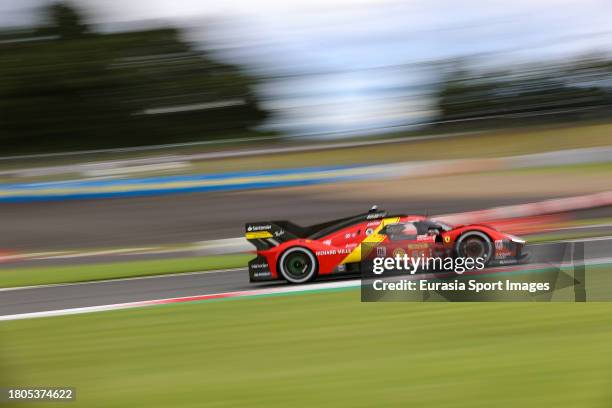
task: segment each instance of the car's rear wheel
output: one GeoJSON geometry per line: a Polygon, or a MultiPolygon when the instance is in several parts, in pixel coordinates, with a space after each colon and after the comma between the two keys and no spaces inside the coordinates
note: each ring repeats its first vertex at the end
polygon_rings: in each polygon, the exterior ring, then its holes
{"type": "Polygon", "coordinates": [[[490,239],[486,235],[479,233],[468,233],[460,238],[457,243],[457,255],[466,259],[470,258],[475,260],[479,258],[483,259],[484,264],[487,265],[490,261],[493,255],[493,246],[490,239]]]}
{"type": "Polygon", "coordinates": [[[295,247],[287,250],[283,253],[279,261],[279,267],[281,275],[288,281],[292,283],[302,283],[307,282],[315,278],[317,274],[317,262],[313,253],[305,248],[295,247]]]}

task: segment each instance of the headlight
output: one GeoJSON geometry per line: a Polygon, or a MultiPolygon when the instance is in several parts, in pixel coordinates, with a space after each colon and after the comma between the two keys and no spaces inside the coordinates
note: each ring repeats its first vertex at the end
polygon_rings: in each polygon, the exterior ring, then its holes
{"type": "Polygon", "coordinates": [[[520,244],[525,244],[526,242],[526,241],[516,236],[509,234],[507,234],[507,236],[512,242],[520,244]]]}

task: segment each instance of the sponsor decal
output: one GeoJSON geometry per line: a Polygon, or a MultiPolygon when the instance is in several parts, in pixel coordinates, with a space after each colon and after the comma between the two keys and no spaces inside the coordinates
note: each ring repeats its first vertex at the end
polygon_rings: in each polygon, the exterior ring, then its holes
{"type": "Polygon", "coordinates": [[[371,213],[373,214],[368,214],[366,217],[367,220],[378,219],[384,217],[384,213],[371,213]]]}
{"type": "Polygon", "coordinates": [[[247,231],[263,231],[270,230],[272,227],[272,225],[268,224],[266,225],[252,225],[247,228],[247,231]]]}
{"type": "Polygon", "coordinates": [[[269,277],[271,276],[271,272],[269,271],[258,271],[253,273],[253,277],[257,278],[260,277],[269,277]]]}
{"type": "Polygon", "coordinates": [[[382,246],[380,246],[376,248],[376,251],[377,257],[386,257],[386,247],[382,246]]]}
{"type": "Polygon", "coordinates": [[[402,256],[406,255],[406,251],[402,248],[397,248],[393,250],[393,256],[396,257],[404,257],[402,256]]]}
{"type": "Polygon", "coordinates": [[[322,242],[322,243],[326,245],[331,245],[331,239],[328,239],[322,242]]]}
{"type": "Polygon", "coordinates": [[[503,250],[501,251],[496,251],[495,256],[496,259],[504,259],[512,256],[512,255],[511,251],[507,250],[503,250]]]}
{"type": "Polygon", "coordinates": [[[428,235],[417,235],[417,241],[430,241],[428,242],[434,241],[434,236],[428,235]]]}
{"type": "Polygon", "coordinates": [[[274,237],[280,237],[284,235],[285,234],[285,230],[278,230],[280,231],[275,231],[274,233],[274,237]]]}
{"type": "Polygon", "coordinates": [[[368,222],[366,226],[367,227],[375,227],[379,226],[381,222],[379,221],[375,221],[371,222],[368,222]]]}
{"type": "Polygon", "coordinates": [[[259,231],[255,232],[247,232],[246,235],[246,239],[256,239],[271,238],[272,234],[268,231],[259,231]]]}
{"type": "Polygon", "coordinates": [[[495,240],[495,247],[498,251],[499,250],[503,249],[504,245],[504,244],[503,240],[495,240]]]}
{"type": "Polygon", "coordinates": [[[348,254],[352,251],[351,250],[347,248],[343,248],[345,249],[338,249],[326,250],[318,251],[314,254],[317,256],[337,255],[340,254],[348,254]]]}
{"type": "Polygon", "coordinates": [[[258,264],[252,264],[249,266],[253,269],[264,269],[268,268],[268,264],[266,263],[262,263],[258,264]]]}
{"type": "Polygon", "coordinates": [[[450,243],[451,239],[450,236],[445,236],[444,238],[444,242],[446,243],[450,243]]]}
{"type": "Polygon", "coordinates": [[[410,249],[425,249],[429,247],[429,245],[425,243],[422,243],[418,244],[408,244],[407,248],[410,249]]]}

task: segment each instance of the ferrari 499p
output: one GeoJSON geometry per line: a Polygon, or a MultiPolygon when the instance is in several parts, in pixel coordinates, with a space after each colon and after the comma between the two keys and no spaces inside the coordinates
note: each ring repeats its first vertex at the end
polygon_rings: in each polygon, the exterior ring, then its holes
{"type": "Polygon", "coordinates": [[[299,226],[288,221],[274,221],[246,223],[246,238],[257,248],[257,256],[249,262],[249,277],[251,282],[279,280],[285,280],[292,283],[304,283],[323,275],[359,273],[362,256],[362,244],[370,244],[369,248],[376,246],[381,253],[401,253],[413,257],[449,257],[480,258],[484,266],[517,263],[524,259],[526,255],[522,253],[525,241],[510,234],[506,234],[486,225],[459,225],[453,226],[418,215],[390,215],[373,207],[369,212],[306,227],[299,226]]]}

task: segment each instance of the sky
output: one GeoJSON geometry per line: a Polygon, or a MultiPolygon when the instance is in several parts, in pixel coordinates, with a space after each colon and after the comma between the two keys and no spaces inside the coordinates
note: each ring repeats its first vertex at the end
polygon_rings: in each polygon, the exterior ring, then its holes
{"type": "MultiPolygon", "coordinates": [[[[367,129],[426,121],[435,116],[433,101],[423,92],[436,76],[431,70],[418,65],[423,62],[482,53],[484,62],[494,66],[506,66],[513,63],[567,58],[591,51],[610,51],[612,43],[612,3],[608,0],[462,0],[399,1],[395,0],[236,0],[214,1],[190,0],[73,0],[74,4],[83,8],[92,20],[106,29],[131,27],[130,22],[155,25],[164,22],[184,27],[191,41],[214,50],[219,58],[240,64],[248,69],[271,78],[258,88],[266,106],[276,112],[268,126],[293,134],[354,133],[367,129]]],[[[48,0],[0,0],[0,25],[27,23],[35,17],[32,8],[48,0]]]]}

